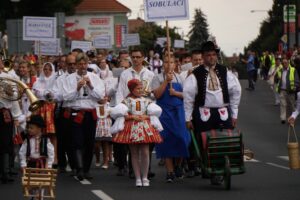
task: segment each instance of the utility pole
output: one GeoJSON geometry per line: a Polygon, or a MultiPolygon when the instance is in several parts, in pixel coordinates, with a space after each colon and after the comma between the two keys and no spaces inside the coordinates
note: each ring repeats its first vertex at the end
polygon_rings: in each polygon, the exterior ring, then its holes
{"type": "Polygon", "coordinates": [[[289,4],[290,6],[289,0],[287,0],[287,4],[286,8],[288,9],[286,9],[287,15],[287,50],[289,53],[290,45],[290,31],[289,16],[289,4]]]}

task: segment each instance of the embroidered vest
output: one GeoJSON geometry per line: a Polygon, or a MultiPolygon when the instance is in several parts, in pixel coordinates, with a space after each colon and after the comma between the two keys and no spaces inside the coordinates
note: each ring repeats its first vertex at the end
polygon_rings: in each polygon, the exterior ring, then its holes
{"type": "MultiPolygon", "coordinates": [[[[40,156],[43,156],[48,157],[48,153],[47,146],[48,137],[44,135],[42,137],[41,135],[40,142],[40,148],[39,146],[40,150],[39,148],[40,152],[40,156]]],[[[31,154],[30,138],[31,137],[27,137],[27,141],[26,139],[27,142],[26,157],[29,158],[31,154]]]]}
{"type": "MultiPolygon", "coordinates": [[[[195,104],[194,108],[196,108],[201,107],[205,105],[205,101],[207,84],[208,73],[210,73],[205,69],[204,65],[202,65],[198,67],[191,73],[193,73],[197,81],[198,90],[198,94],[196,96],[195,100],[195,104]]],[[[215,68],[216,74],[219,80],[221,88],[222,88],[223,98],[224,103],[229,103],[229,96],[227,80],[227,68],[224,66],[217,64],[215,68]]]]}

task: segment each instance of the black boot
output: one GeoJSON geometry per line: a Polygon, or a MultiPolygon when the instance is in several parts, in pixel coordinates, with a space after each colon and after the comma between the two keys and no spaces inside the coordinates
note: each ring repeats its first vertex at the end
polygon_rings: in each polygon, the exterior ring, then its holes
{"type": "Polygon", "coordinates": [[[1,181],[4,185],[5,184],[9,182],[13,182],[15,180],[13,179],[9,176],[9,154],[4,154],[0,156],[0,162],[1,168],[0,166],[1,171],[0,169],[2,175],[1,177],[1,181]]]}
{"type": "Polygon", "coordinates": [[[77,168],[77,172],[76,176],[79,181],[82,181],[83,179],[83,159],[81,150],[76,150],[75,156],[76,158],[77,168]]]}

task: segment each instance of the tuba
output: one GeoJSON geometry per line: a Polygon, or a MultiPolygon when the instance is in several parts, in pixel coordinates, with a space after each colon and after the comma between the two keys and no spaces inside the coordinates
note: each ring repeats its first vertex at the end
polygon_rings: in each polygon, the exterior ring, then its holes
{"type": "Polygon", "coordinates": [[[16,101],[20,99],[21,99],[22,96],[24,92],[25,92],[28,97],[30,101],[30,105],[29,109],[30,111],[34,111],[41,107],[43,103],[43,101],[39,100],[33,93],[26,84],[18,80],[16,80],[12,78],[4,77],[0,77],[0,98],[11,101],[16,101]]]}

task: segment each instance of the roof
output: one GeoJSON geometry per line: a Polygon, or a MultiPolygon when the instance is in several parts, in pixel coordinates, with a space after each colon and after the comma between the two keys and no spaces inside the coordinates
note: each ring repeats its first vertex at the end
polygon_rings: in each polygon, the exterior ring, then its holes
{"type": "Polygon", "coordinates": [[[145,21],[143,19],[139,18],[135,19],[132,19],[128,20],[128,28],[129,28],[128,32],[131,33],[135,33],[138,29],[138,28],[142,27],[145,23],[145,21]]]}
{"type": "Polygon", "coordinates": [[[75,9],[76,13],[80,13],[99,12],[105,12],[122,13],[126,13],[131,12],[131,10],[116,0],[83,0],[75,9]]]}

